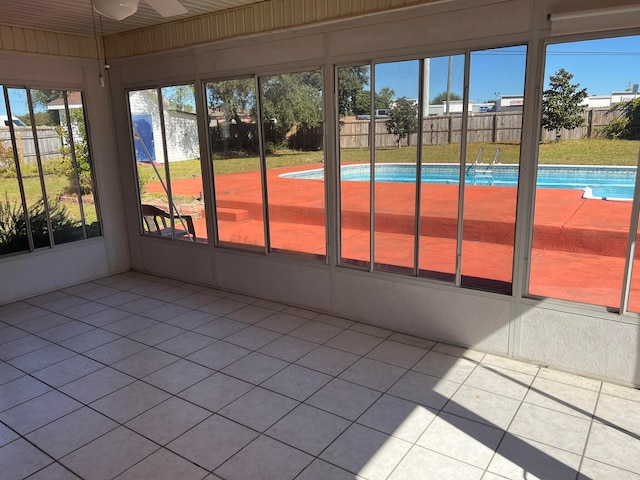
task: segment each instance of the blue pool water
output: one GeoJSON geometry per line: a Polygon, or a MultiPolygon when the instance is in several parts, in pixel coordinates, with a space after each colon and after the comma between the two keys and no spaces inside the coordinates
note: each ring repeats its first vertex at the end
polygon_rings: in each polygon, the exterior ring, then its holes
{"type": "MultiPolygon", "coordinates": [[[[585,198],[632,199],[636,174],[636,167],[542,165],[538,167],[537,186],[543,188],[575,189],[584,191],[585,198]]],[[[479,164],[466,166],[465,181],[466,185],[495,186],[517,186],[518,174],[518,167],[514,165],[495,164],[497,165],[479,164]]],[[[459,166],[455,164],[423,164],[421,179],[422,184],[459,184],[459,166]]],[[[416,174],[414,165],[406,164],[378,164],[375,168],[376,182],[415,183],[416,174]]],[[[341,181],[369,181],[369,165],[365,164],[341,166],[341,181]]],[[[282,178],[323,179],[323,169],[281,174],[282,178]]]]}

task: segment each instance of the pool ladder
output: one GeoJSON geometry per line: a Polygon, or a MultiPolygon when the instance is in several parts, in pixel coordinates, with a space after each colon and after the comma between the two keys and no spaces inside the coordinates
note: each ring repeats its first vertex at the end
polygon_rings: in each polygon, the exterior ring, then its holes
{"type": "Polygon", "coordinates": [[[493,185],[493,173],[495,164],[500,164],[501,152],[500,148],[497,148],[491,163],[485,166],[484,161],[484,151],[483,147],[480,147],[476,155],[476,157],[473,163],[467,167],[465,174],[468,179],[472,180],[472,183],[477,184],[478,179],[482,179],[489,185],[493,185]]]}

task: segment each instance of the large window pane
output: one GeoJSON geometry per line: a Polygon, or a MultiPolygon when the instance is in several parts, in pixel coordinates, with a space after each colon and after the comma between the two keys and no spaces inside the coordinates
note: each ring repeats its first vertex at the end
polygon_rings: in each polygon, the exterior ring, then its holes
{"type": "Polygon", "coordinates": [[[11,122],[16,127],[23,122],[14,116],[8,117],[4,93],[4,87],[0,87],[0,255],[9,254],[29,250],[29,244],[27,234],[27,226],[25,218],[17,166],[15,161],[10,126],[11,122]]]}
{"type": "Polygon", "coordinates": [[[264,247],[264,219],[259,147],[259,141],[256,105],[255,82],[253,78],[211,82],[206,85],[206,93],[209,110],[209,133],[214,175],[216,214],[218,242],[222,244],[232,244],[250,247],[264,247]]]}
{"type": "Polygon", "coordinates": [[[451,282],[455,282],[460,167],[462,98],[464,74],[464,56],[459,55],[424,59],[424,94],[422,136],[423,146],[420,215],[420,276],[451,282]]]}
{"type": "Polygon", "coordinates": [[[370,210],[370,154],[369,133],[371,109],[370,65],[358,65],[338,68],[339,157],[340,219],[340,263],[369,268],[370,262],[370,210]]]}
{"type": "Polygon", "coordinates": [[[207,238],[206,219],[204,212],[203,189],[193,85],[181,85],[156,89],[139,90],[128,92],[132,126],[132,133],[140,195],[143,232],[148,235],[187,241],[203,241],[207,238]]]}
{"type": "Polygon", "coordinates": [[[33,132],[38,130],[31,126],[30,107],[26,88],[8,88],[10,108],[13,115],[23,119],[23,125],[16,125],[14,129],[18,152],[18,160],[20,167],[26,202],[28,210],[29,222],[33,239],[34,248],[51,247],[49,234],[50,230],[48,215],[48,207],[46,200],[44,178],[41,174],[40,164],[37,153],[36,137],[33,132]]]}
{"type": "Polygon", "coordinates": [[[271,250],[325,257],[326,252],[325,211],[323,169],[322,71],[309,71],[268,76],[259,78],[260,90],[261,118],[263,126],[264,148],[266,156],[266,176],[268,199],[269,237],[271,250]],[[312,178],[296,178],[282,174],[306,172],[301,176],[306,176],[309,170],[314,170],[312,178]]]}
{"type": "Polygon", "coordinates": [[[420,64],[418,60],[377,64],[374,71],[375,93],[374,126],[375,136],[374,253],[375,269],[408,274],[413,274],[415,261],[416,215],[416,185],[418,113],[419,71],[420,64]]]}
{"type": "MultiPolygon", "coordinates": [[[[638,98],[637,86],[626,82],[640,76],[636,58],[640,50],[640,37],[636,36],[559,44],[547,46],[542,114],[543,122],[538,160],[534,225],[530,266],[529,293],[533,295],[558,298],[617,308],[620,302],[628,233],[639,142],[637,136],[625,121],[624,106],[638,98]]],[[[638,312],[638,284],[635,280],[631,285],[630,308],[638,312]]]]}
{"type": "Polygon", "coordinates": [[[469,85],[470,103],[467,131],[467,160],[465,175],[461,285],[507,293],[511,293],[515,220],[520,151],[526,48],[521,46],[471,52],[469,85]]]}

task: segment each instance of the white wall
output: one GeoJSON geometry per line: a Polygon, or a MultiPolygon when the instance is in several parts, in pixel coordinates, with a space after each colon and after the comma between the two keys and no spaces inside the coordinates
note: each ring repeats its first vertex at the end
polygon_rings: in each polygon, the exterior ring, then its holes
{"type": "Polygon", "coordinates": [[[6,303],[129,269],[130,261],[123,213],[124,209],[117,166],[117,152],[114,140],[111,105],[107,89],[99,87],[96,60],[85,60],[51,56],[0,51],[0,84],[16,86],[27,85],[38,88],[81,90],[86,92],[86,119],[91,138],[91,143],[97,186],[97,195],[102,218],[103,236],[29,253],[0,258],[0,304],[6,303]]]}
{"type": "MultiPolygon", "coordinates": [[[[520,189],[514,292],[512,296],[485,293],[381,273],[368,273],[284,256],[243,253],[206,246],[144,238],[139,235],[133,165],[126,128],[119,128],[116,133],[121,150],[120,161],[134,268],[187,280],[196,280],[271,300],[287,302],[438,340],[468,346],[623,383],[640,385],[639,338],[638,318],[630,315],[624,318],[597,308],[592,309],[551,301],[541,302],[523,299],[526,253],[526,228],[532,202],[531,187],[520,189]]],[[[610,5],[605,1],[554,0],[459,0],[306,28],[114,61],[111,70],[116,124],[126,126],[125,88],[223,78],[247,74],[277,73],[286,69],[323,67],[330,76],[335,64],[436,56],[469,50],[527,43],[529,54],[528,78],[543,79],[543,40],[550,35],[547,13],[610,5]]],[[[529,128],[522,141],[525,184],[537,142],[538,128],[529,128]]],[[[524,113],[528,126],[536,123],[540,89],[533,80],[526,88],[530,106],[524,113]]],[[[326,165],[330,172],[336,163],[332,148],[326,148],[326,165]]],[[[330,145],[334,120],[329,115],[325,124],[330,145]]],[[[331,111],[332,93],[325,89],[325,106],[331,111]]],[[[329,252],[335,252],[335,239],[330,238],[329,252]]],[[[335,206],[335,193],[329,197],[330,208],[335,206]]],[[[211,179],[205,178],[204,185],[211,185],[211,179]]],[[[210,205],[211,191],[205,192],[210,205]]]]}

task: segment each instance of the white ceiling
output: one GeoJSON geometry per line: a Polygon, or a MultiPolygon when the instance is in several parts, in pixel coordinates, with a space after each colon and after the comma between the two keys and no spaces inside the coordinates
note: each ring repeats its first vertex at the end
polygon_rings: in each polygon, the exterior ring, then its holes
{"type": "Polygon", "coordinates": [[[28,0],[23,2],[12,0],[0,0],[0,24],[92,36],[94,32],[94,17],[96,29],[98,33],[102,30],[104,36],[164,23],[170,21],[260,2],[266,0],[179,0],[188,11],[188,14],[175,17],[167,18],[161,16],[142,0],[140,0],[138,11],[133,15],[121,21],[114,21],[92,12],[91,0],[28,0]]]}

